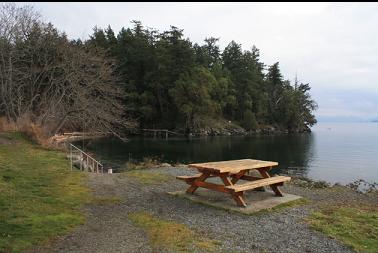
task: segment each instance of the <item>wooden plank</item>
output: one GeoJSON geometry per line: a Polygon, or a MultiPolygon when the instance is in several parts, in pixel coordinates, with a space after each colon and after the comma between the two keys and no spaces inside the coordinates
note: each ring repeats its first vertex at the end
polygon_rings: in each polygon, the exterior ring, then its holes
{"type": "Polygon", "coordinates": [[[222,185],[212,183],[208,182],[200,181],[194,181],[192,184],[197,187],[201,187],[213,190],[220,192],[226,193],[230,193],[233,191],[229,189],[222,185]]]}
{"type": "Polygon", "coordinates": [[[253,181],[263,179],[263,177],[258,177],[247,175],[243,175],[240,179],[249,181],[253,181]]]}
{"type": "MultiPolygon", "coordinates": [[[[176,176],[176,179],[183,180],[183,181],[187,181],[194,180],[200,177],[203,174],[195,174],[197,175],[185,176],[187,175],[180,176],[176,176]]],[[[216,177],[216,175],[210,175],[207,177],[211,178],[212,177],[216,177]]]]}
{"type": "Polygon", "coordinates": [[[199,185],[197,185],[194,183],[202,182],[206,180],[210,175],[210,173],[203,173],[201,176],[193,181],[192,181],[191,185],[186,191],[187,193],[191,193],[192,194],[198,189],[199,185]]]}
{"type": "Polygon", "coordinates": [[[195,174],[197,175],[187,176],[176,176],[176,179],[182,180],[193,179],[199,178],[202,174],[195,174]]]}
{"type": "Polygon", "coordinates": [[[239,173],[232,175],[232,181],[231,179],[232,184],[235,184],[238,180],[242,178],[246,172],[245,169],[244,171],[240,171],[239,173]]]}
{"type": "MultiPolygon", "coordinates": [[[[282,191],[276,186],[278,185],[270,185],[270,188],[273,190],[276,195],[277,196],[278,196],[282,197],[283,195],[282,191]]],[[[267,171],[268,170],[263,169],[259,168],[261,169],[258,169],[259,173],[265,178],[269,178],[271,177],[267,171]]]]}
{"type": "Polygon", "coordinates": [[[291,178],[290,177],[282,176],[273,176],[275,177],[266,178],[242,184],[236,185],[227,186],[226,188],[230,189],[236,192],[244,191],[248,190],[253,189],[264,186],[281,184],[284,182],[291,180],[291,178]]]}
{"type": "Polygon", "coordinates": [[[198,169],[202,171],[208,170],[209,171],[214,171],[220,173],[227,173],[225,172],[234,173],[238,173],[239,171],[251,169],[265,168],[269,168],[273,166],[277,166],[278,164],[277,162],[248,159],[244,159],[240,160],[235,160],[227,161],[213,162],[203,163],[189,164],[188,167],[198,169]]]}
{"type": "MultiPolygon", "coordinates": [[[[240,177],[240,179],[248,181],[253,181],[263,179],[263,177],[259,177],[247,175],[242,175],[244,176],[240,177]]],[[[265,188],[263,187],[259,187],[254,189],[256,191],[265,191],[265,188]]],[[[235,175],[231,175],[232,178],[235,175]]]]}
{"type": "MultiPolygon", "coordinates": [[[[234,192],[231,192],[231,194],[233,198],[236,202],[238,206],[246,207],[247,206],[246,203],[243,198],[243,192],[235,194],[234,192]]],[[[233,186],[233,184],[231,180],[229,179],[227,174],[222,174],[220,176],[223,182],[226,186],[225,188],[227,189],[229,186],[233,186]]]]}
{"type": "Polygon", "coordinates": [[[237,203],[238,206],[245,207],[247,206],[246,202],[244,200],[244,196],[243,198],[244,192],[237,192],[235,193],[230,193],[232,194],[234,199],[237,203]]]}

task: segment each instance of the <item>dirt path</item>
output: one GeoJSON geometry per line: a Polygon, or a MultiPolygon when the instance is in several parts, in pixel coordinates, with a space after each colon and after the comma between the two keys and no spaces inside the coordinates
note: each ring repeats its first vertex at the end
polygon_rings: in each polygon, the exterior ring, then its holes
{"type": "MultiPolygon", "coordinates": [[[[183,183],[174,179],[175,175],[189,174],[187,170],[182,168],[168,168],[164,169],[153,169],[153,173],[162,173],[171,175],[173,180],[160,184],[141,184],[121,174],[89,175],[89,185],[97,196],[116,196],[121,199],[120,203],[103,205],[91,205],[87,207],[88,217],[86,224],[78,228],[70,235],[62,238],[54,244],[53,249],[44,249],[45,252],[105,252],[109,253],[114,252],[157,252],[152,249],[149,239],[143,230],[134,226],[128,218],[129,213],[146,211],[162,219],[171,220],[184,224],[196,231],[200,231],[210,238],[224,242],[221,247],[224,252],[331,252],[353,252],[348,248],[316,231],[309,228],[302,220],[310,211],[310,207],[304,206],[289,208],[279,212],[274,212],[250,216],[232,213],[195,203],[169,195],[165,192],[180,190],[186,187],[183,183]]],[[[336,194],[325,191],[312,191],[290,185],[284,189],[288,192],[301,195],[314,200],[328,198],[336,194]]],[[[344,192],[341,197],[349,200],[359,196],[352,195],[346,197],[344,192]]],[[[33,252],[43,252],[40,247],[33,252]]]]}

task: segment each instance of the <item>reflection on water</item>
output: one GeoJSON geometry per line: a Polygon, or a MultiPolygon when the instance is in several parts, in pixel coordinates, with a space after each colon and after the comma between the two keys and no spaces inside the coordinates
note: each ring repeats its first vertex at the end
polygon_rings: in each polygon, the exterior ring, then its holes
{"type": "Polygon", "coordinates": [[[103,139],[89,141],[85,146],[93,152],[106,164],[115,168],[124,164],[130,159],[139,160],[145,157],[155,157],[165,162],[172,163],[188,163],[226,160],[250,158],[255,159],[276,161],[280,163],[279,168],[274,172],[286,171],[316,179],[336,182],[347,183],[359,178],[371,181],[378,181],[376,166],[378,162],[378,153],[377,134],[378,124],[361,124],[357,126],[364,129],[362,134],[356,131],[356,125],[328,124],[319,124],[312,133],[285,135],[242,137],[224,137],[178,138],[160,139],[135,137],[124,143],[116,139],[103,139]]]}

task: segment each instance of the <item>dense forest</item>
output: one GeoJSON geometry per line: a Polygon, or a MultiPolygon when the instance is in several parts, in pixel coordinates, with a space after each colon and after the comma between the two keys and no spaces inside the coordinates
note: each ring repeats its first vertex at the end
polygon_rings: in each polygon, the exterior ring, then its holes
{"type": "Polygon", "coordinates": [[[194,43],[184,37],[183,30],[173,26],[167,31],[161,32],[143,27],[142,23],[138,21],[133,21],[133,26],[129,28],[124,28],[116,35],[110,26],[106,29],[95,28],[90,40],[84,42],[105,49],[108,56],[114,58],[117,63],[117,72],[121,77],[126,96],[124,102],[133,118],[137,119],[141,127],[152,128],[185,129],[187,131],[194,131],[225,121],[234,122],[247,130],[254,130],[262,126],[267,125],[291,131],[302,131],[316,122],[312,112],[316,106],[309,96],[310,85],[296,82],[293,84],[283,78],[278,62],[267,67],[259,58],[259,50],[254,46],[249,50],[243,51],[241,45],[232,40],[222,52],[217,44],[219,39],[211,37],[205,39],[201,45],[194,43]]]}
{"type": "Polygon", "coordinates": [[[309,131],[309,127],[316,123],[313,113],[317,106],[309,94],[310,87],[308,83],[291,82],[283,77],[278,62],[268,66],[260,60],[259,49],[254,46],[249,50],[243,50],[241,45],[232,40],[222,51],[218,44],[219,38],[208,37],[200,44],[194,43],[184,36],[183,30],[173,26],[167,31],[162,32],[144,27],[140,21],[133,21],[130,27],[122,28],[116,35],[110,26],[105,29],[95,27],[89,39],[84,41],[68,39],[64,32],[60,32],[51,24],[42,23],[39,15],[30,7],[17,7],[11,4],[1,5],[0,20],[0,116],[11,122],[17,122],[26,118],[33,123],[43,126],[50,135],[65,130],[92,130],[123,134],[133,129],[148,128],[163,128],[188,133],[198,133],[209,130],[221,133],[225,129],[243,131],[257,131],[268,128],[293,132],[309,131]]]}

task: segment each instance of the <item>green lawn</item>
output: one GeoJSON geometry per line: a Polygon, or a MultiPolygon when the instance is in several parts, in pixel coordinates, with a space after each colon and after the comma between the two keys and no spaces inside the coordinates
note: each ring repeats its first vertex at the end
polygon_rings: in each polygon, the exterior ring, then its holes
{"type": "Polygon", "coordinates": [[[319,211],[312,214],[307,220],[313,228],[341,241],[358,252],[374,253],[378,252],[378,208],[376,207],[365,205],[346,207],[334,206],[330,205],[329,207],[323,208],[319,211]]]}
{"type": "Polygon", "coordinates": [[[149,184],[147,185],[160,184],[171,180],[175,178],[174,177],[169,175],[153,171],[148,171],[141,169],[137,169],[139,170],[133,170],[125,172],[124,172],[120,175],[130,178],[134,179],[138,182],[142,184],[149,184]]]}
{"type": "Polygon", "coordinates": [[[47,243],[49,238],[66,233],[75,226],[84,222],[84,216],[80,210],[83,204],[89,201],[89,192],[84,184],[85,174],[78,172],[71,172],[69,164],[63,152],[46,150],[30,142],[21,133],[0,133],[0,252],[21,252],[33,245],[40,243],[47,243]]]}

